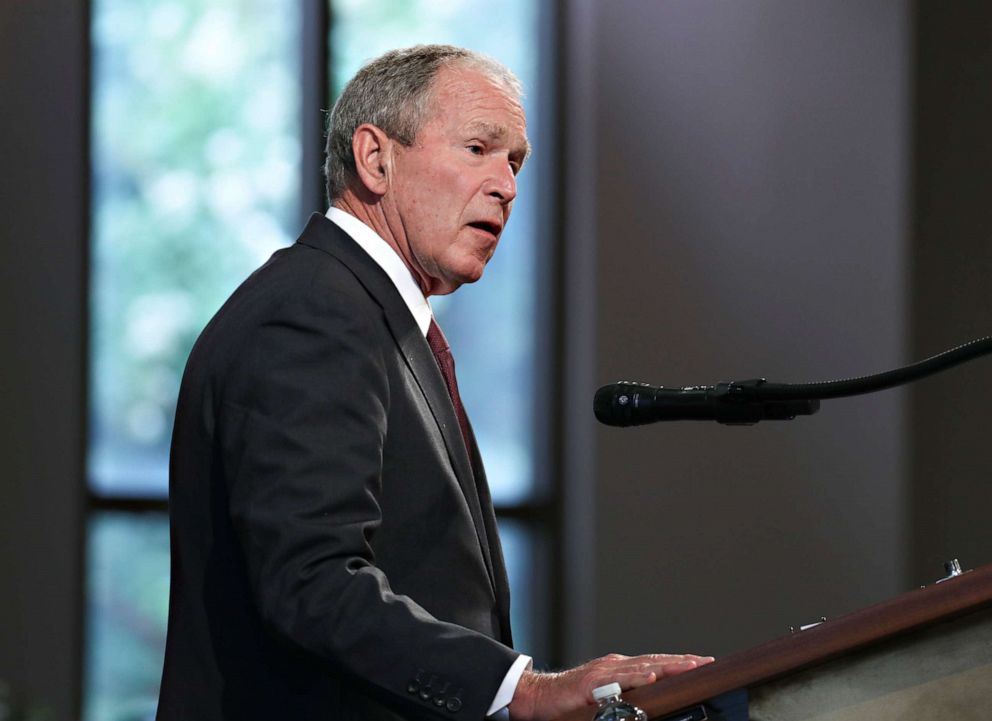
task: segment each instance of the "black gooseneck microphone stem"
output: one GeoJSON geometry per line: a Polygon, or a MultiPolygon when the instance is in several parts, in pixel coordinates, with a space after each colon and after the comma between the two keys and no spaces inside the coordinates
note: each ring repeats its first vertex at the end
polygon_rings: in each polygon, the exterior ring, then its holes
{"type": "Polygon", "coordinates": [[[871,375],[848,379],[797,384],[768,383],[762,380],[735,382],[730,384],[737,393],[750,400],[766,400],[827,399],[859,395],[883,390],[912,382],[982,356],[992,353],[992,335],[969,342],[908,366],[871,375]]]}
{"type": "Polygon", "coordinates": [[[714,420],[723,424],[748,425],[764,420],[790,420],[799,415],[810,415],[818,411],[821,400],[865,394],[887,389],[920,379],[992,352],[992,335],[964,344],[908,366],[872,375],[840,380],[795,384],[769,383],[763,378],[718,383],[712,386],[695,386],[675,388],[623,381],[599,388],[594,399],[594,411],[598,420],[606,425],[623,426],[639,425],[661,421],[694,420],[714,420]]]}

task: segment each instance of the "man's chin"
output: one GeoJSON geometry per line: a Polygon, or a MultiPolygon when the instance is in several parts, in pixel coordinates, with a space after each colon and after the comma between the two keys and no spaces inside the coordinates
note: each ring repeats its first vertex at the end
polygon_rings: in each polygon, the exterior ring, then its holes
{"type": "Polygon", "coordinates": [[[431,294],[436,296],[447,295],[452,293],[459,289],[462,285],[471,284],[477,281],[481,276],[481,275],[472,278],[446,279],[437,283],[435,287],[432,289],[431,294]]]}
{"type": "Polygon", "coordinates": [[[441,279],[436,279],[434,286],[431,291],[430,295],[446,295],[452,293],[463,285],[472,284],[481,279],[484,273],[485,268],[485,264],[478,265],[459,273],[450,273],[441,279]]]}

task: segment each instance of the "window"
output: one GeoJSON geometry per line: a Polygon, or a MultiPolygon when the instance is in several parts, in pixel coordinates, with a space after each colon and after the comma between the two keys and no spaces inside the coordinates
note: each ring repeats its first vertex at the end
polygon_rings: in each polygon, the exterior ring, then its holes
{"type": "MultiPolygon", "coordinates": [[[[329,58],[330,95],[367,59],[389,48],[424,42],[449,42],[486,52],[509,65],[524,81],[531,140],[540,149],[539,120],[547,99],[537,97],[539,16],[534,3],[517,0],[495,6],[471,0],[432,3],[413,0],[337,0],[328,7],[332,21],[326,47],[302,51],[306,4],[271,0],[94,0],[92,7],[92,159],[89,432],[87,474],[91,500],[88,520],[86,640],[83,718],[105,720],[149,718],[154,714],[161,669],[168,598],[168,527],[166,511],[168,449],[179,381],[189,349],[202,327],[237,284],[277,248],[293,241],[311,207],[299,208],[308,169],[303,150],[322,147],[322,139],[305,136],[301,105],[310,64],[329,58]],[[496,25],[516,32],[490,32],[496,25]]],[[[539,298],[537,166],[523,173],[514,217],[483,282],[433,304],[458,359],[460,387],[479,439],[498,511],[514,597],[514,623],[518,646],[541,661],[550,661],[548,561],[556,535],[545,524],[552,497],[536,440],[534,374],[539,298]]]]}

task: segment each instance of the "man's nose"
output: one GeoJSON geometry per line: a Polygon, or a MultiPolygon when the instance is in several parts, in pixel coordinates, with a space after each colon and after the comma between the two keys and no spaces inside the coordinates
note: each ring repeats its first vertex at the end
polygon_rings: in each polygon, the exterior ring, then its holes
{"type": "Polygon", "coordinates": [[[513,201],[517,193],[516,177],[511,166],[506,161],[497,163],[488,185],[487,193],[492,196],[498,198],[502,204],[508,204],[513,201]]]}

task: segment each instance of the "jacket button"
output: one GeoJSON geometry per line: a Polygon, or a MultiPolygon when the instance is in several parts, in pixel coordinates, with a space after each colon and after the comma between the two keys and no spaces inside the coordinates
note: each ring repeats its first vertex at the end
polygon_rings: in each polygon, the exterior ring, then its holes
{"type": "Polygon", "coordinates": [[[437,679],[437,676],[432,674],[428,682],[420,688],[419,693],[420,698],[424,701],[428,701],[431,697],[431,689],[433,685],[437,679]]]}
{"type": "Polygon", "coordinates": [[[441,696],[436,696],[433,700],[434,705],[440,708],[445,706],[445,698],[441,696]]]}
{"type": "Polygon", "coordinates": [[[411,680],[407,687],[408,693],[415,694],[420,688],[420,686],[423,682],[423,677],[426,673],[423,669],[419,669],[413,680],[411,680]]]}
{"type": "Polygon", "coordinates": [[[445,706],[449,712],[453,713],[458,711],[462,708],[462,704],[461,700],[457,697],[452,697],[447,700],[445,706]]]}

